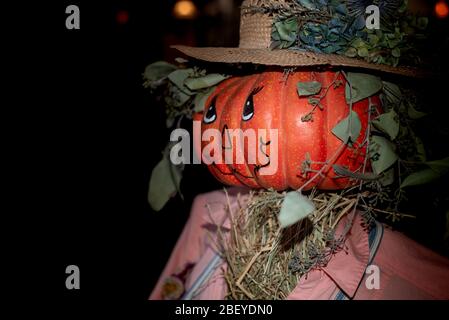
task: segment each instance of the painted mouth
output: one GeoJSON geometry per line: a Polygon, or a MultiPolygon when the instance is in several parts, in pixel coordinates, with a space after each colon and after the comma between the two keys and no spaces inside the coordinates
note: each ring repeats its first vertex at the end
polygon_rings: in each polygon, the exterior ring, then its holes
{"type": "MultiPolygon", "coordinates": [[[[215,162],[212,162],[212,164],[217,171],[224,175],[237,175],[247,179],[251,179],[255,180],[259,173],[259,170],[270,165],[271,160],[269,155],[264,151],[264,147],[266,148],[271,142],[271,140],[264,142],[262,137],[260,137],[259,142],[259,147],[260,151],[264,156],[268,158],[267,163],[262,165],[255,164],[253,170],[253,176],[248,176],[243,174],[236,169],[232,164],[228,164],[229,169],[230,167],[231,172],[224,172],[219,168],[215,162]]],[[[233,143],[232,142],[231,137],[229,133],[227,124],[225,124],[222,129],[222,142],[224,139],[225,132],[228,136],[228,141],[230,141],[230,145],[226,146],[222,143],[222,150],[232,150],[233,143]]]]}

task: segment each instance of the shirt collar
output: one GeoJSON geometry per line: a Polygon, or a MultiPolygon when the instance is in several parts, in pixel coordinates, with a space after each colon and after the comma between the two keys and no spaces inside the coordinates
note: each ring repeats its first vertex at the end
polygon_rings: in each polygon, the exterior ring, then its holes
{"type": "Polygon", "coordinates": [[[362,225],[363,221],[361,215],[356,213],[350,214],[343,218],[337,227],[336,235],[342,234],[344,228],[348,222],[352,224],[346,237],[344,248],[336,253],[330,260],[326,266],[321,268],[348,297],[353,298],[363,278],[370,259],[370,250],[369,246],[368,233],[362,225]]]}

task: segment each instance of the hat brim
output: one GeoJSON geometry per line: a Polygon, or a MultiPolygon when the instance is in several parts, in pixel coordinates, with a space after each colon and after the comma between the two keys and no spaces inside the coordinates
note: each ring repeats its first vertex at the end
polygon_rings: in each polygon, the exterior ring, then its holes
{"type": "Polygon", "coordinates": [[[249,63],[265,65],[288,67],[330,66],[333,67],[349,67],[360,68],[413,77],[425,77],[430,75],[429,73],[419,69],[410,67],[396,67],[385,65],[370,63],[362,60],[334,54],[323,54],[290,50],[286,49],[257,49],[235,48],[213,47],[192,47],[180,45],[171,46],[186,55],[203,61],[225,63],[249,63]]]}

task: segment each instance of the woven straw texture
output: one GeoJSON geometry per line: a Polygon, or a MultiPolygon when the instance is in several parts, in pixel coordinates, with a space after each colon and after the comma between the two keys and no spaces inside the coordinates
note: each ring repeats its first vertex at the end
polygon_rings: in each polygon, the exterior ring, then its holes
{"type": "MultiPolygon", "coordinates": [[[[409,67],[394,67],[386,65],[375,64],[366,62],[366,61],[335,54],[322,54],[310,52],[304,52],[296,50],[282,49],[273,50],[269,49],[271,42],[271,30],[274,17],[267,14],[250,12],[249,7],[253,8],[258,6],[262,7],[267,0],[245,0],[242,5],[240,25],[240,40],[238,48],[209,47],[200,48],[179,45],[171,46],[186,55],[197,59],[210,62],[233,63],[249,63],[276,66],[292,67],[309,66],[313,66],[354,67],[414,77],[423,77],[429,75],[423,71],[409,67]]],[[[279,0],[279,6],[286,5],[283,1],[279,0]]]]}

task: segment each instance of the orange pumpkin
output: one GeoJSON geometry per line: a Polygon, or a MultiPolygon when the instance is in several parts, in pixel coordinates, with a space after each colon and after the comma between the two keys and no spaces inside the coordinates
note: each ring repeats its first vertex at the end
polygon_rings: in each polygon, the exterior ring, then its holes
{"type": "MultiPolygon", "coordinates": [[[[333,155],[337,155],[325,170],[304,188],[306,190],[316,186],[321,189],[341,189],[353,185],[356,181],[337,175],[332,168],[332,164],[338,164],[352,171],[360,172],[365,161],[366,148],[363,144],[368,123],[369,98],[353,103],[353,110],[357,113],[361,123],[361,131],[356,141],[350,146],[342,146],[343,142],[332,133],[332,129],[350,113],[345,98],[345,79],[342,74],[329,71],[323,72],[293,72],[286,77],[283,72],[272,71],[241,77],[233,77],[223,81],[207,99],[204,112],[194,114],[194,120],[201,120],[201,131],[212,128],[223,132],[224,128],[235,129],[278,129],[278,162],[277,171],[270,175],[260,175],[259,170],[262,165],[257,163],[252,164],[247,161],[250,154],[258,151],[249,149],[246,143],[232,144],[233,152],[242,151],[246,159],[244,164],[212,164],[208,166],[211,173],[224,184],[257,188],[273,188],[277,190],[296,189],[302,186],[320,170],[325,162],[330,160],[333,155]],[[321,92],[312,97],[324,96],[320,101],[321,108],[315,108],[312,121],[304,121],[303,117],[311,111],[312,107],[308,97],[299,96],[297,90],[297,82],[309,82],[316,81],[321,83],[321,92]]],[[[208,145],[219,142],[214,140],[201,142],[202,150],[208,145]]],[[[380,99],[374,95],[370,101],[375,105],[380,106],[380,99]]],[[[265,142],[265,152],[268,156],[275,154],[265,142]]],[[[216,147],[224,153],[224,148],[216,147]]]]}

